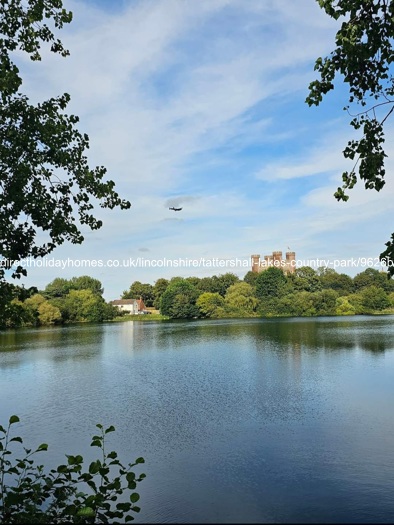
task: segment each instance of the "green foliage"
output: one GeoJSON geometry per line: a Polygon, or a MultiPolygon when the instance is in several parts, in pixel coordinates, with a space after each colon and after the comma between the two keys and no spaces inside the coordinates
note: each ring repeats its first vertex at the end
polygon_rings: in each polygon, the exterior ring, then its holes
{"type": "Polygon", "coordinates": [[[103,296],[104,290],[102,284],[99,280],[86,275],[82,276],[70,278],[70,290],[91,290],[93,294],[103,296]]]}
{"type": "MultiPolygon", "coordinates": [[[[187,278],[175,277],[170,280],[158,279],[154,286],[135,281],[130,289],[141,291],[145,286],[155,299],[155,304],[159,303],[161,314],[134,317],[140,321],[204,317],[209,318],[272,316],[308,316],[361,314],[386,311],[394,306],[394,301],[389,293],[393,294],[394,279],[387,279],[386,273],[370,268],[359,274],[353,279],[332,269],[319,268],[318,272],[308,267],[299,268],[294,274],[285,275],[280,268],[271,267],[253,277],[256,286],[251,285],[231,274],[201,278],[187,278]],[[202,288],[226,291],[225,296],[218,292],[200,292],[202,288]],[[358,293],[352,293],[355,288],[358,293]]],[[[119,313],[117,309],[106,303],[101,296],[102,288],[100,281],[86,276],[69,279],[56,279],[45,288],[44,295],[35,293],[36,288],[25,290],[14,285],[0,286],[7,298],[5,308],[0,311],[0,327],[37,326],[64,322],[101,322],[105,320],[119,319],[122,314],[128,321],[132,316],[119,313]],[[89,286],[89,289],[73,289],[79,286],[89,286]],[[23,302],[17,297],[27,297],[23,302]]]]}
{"type": "Polygon", "coordinates": [[[388,298],[390,303],[390,307],[394,307],[394,292],[392,292],[388,294],[388,298]]]}
{"type": "Polygon", "coordinates": [[[38,317],[40,325],[49,325],[57,323],[62,321],[62,317],[59,308],[52,305],[47,301],[43,302],[38,308],[38,317]]]}
{"type": "Polygon", "coordinates": [[[50,299],[59,297],[63,298],[72,290],[91,290],[93,294],[101,296],[104,292],[101,281],[86,275],[84,276],[74,277],[69,280],[62,278],[55,278],[52,282],[48,284],[43,292],[46,298],[50,299]]]}
{"type": "Polygon", "coordinates": [[[353,293],[345,297],[349,302],[354,309],[355,310],[355,314],[361,314],[365,313],[361,294],[357,293],[353,293]]]}
{"type": "Polygon", "coordinates": [[[198,290],[194,286],[184,279],[176,279],[174,282],[170,283],[166,290],[161,297],[161,304],[160,308],[161,314],[173,318],[193,318],[199,316],[199,310],[196,304],[199,294],[198,290]]]}
{"type": "Polygon", "coordinates": [[[362,305],[368,310],[375,310],[380,311],[390,307],[390,302],[386,292],[382,289],[372,285],[367,287],[363,288],[360,293],[362,298],[362,305]]]}
{"type": "MultiPolygon", "coordinates": [[[[79,226],[86,225],[93,230],[100,228],[103,223],[92,215],[93,202],[97,201],[102,207],[128,209],[131,203],[121,199],[114,189],[114,182],[103,180],[107,170],[101,166],[93,168],[89,166],[86,151],[89,147],[89,137],[77,130],[78,117],[64,113],[71,98],[67,93],[33,105],[21,91],[23,81],[15,61],[25,54],[33,61],[41,60],[41,44],[49,44],[50,51],[64,57],[69,54],[53,33],[72,21],[72,13],[63,8],[62,0],[42,0],[38,1],[10,0],[0,3],[0,184],[0,256],[13,261],[18,261],[29,256],[38,257],[48,254],[57,246],[66,241],[79,244],[84,240],[79,226]]],[[[19,264],[13,273],[14,278],[26,274],[26,269],[19,264]]],[[[5,267],[0,266],[0,280],[4,278],[5,267]]]]}
{"type": "Polygon", "coordinates": [[[394,281],[387,278],[387,274],[372,268],[367,268],[366,270],[360,273],[355,276],[353,281],[355,290],[358,291],[365,287],[371,286],[375,286],[379,288],[382,288],[387,291],[393,291],[393,287],[394,281]]]}
{"type": "Polygon", "coordinates": [[[62,316],[59,308],[51,304],[40,294],[35,294],[23,303],[23,307],[27,313],[21,324],[27,325],[29,324],[36,325],[48,325],[57,323],[62,321],[62,316]]]}
{"type": "Polygon", "coordinates": [[[255,313],[259,303],[254,294],[254,288],[246,282],[238,282],[227,289],[225,300],[225,308],[228,313],[239,315],[251,315],[255,313]]]}
{"type": "Polygon", "coordinates": [[[186,280],[187,281],[191,284],[197,288],[200,282],[200,278],[198,277],[190,276],[192,277],[187,277],[186,280]]]}
{"type": "Polygon", "coordinates": [[[160,278],[155,282],[153,287],[154,301],[153,305],[156,309],[160,309],[160,303],[161,297],[167,288],[169,284],[169,280],[162,278],[160,278]]]}
{"type": "Polygon", "coordinates": [[[332,290],[323,290],[316,292],[309,292],[303,291],[285,295],[279,298],[274,298],[263,300],[259,310],[263,315],[304,316],[312,316],[335,315],[336,311],[336,301],[338,296],[336,292],[332,290]]]}
{"type": "Polygon", "coordinates": [[[343,297],[338,297],[336,301],[336,308],[335,313],[338,315],[353,315],[357,312],[356,311],[355,307],[350,303],[348,298],[341,296],[343,297]]]}
{"type": "Polygon", "coordinates": [[[258,272],[248,271],[244,277],[243,281],[254,287],[256,285],[256,281],[258,276],[258,272]]]}
{"type": "Polygon", "coordinates": [[[68,320],[73,322],[77,321],[100,322],[105,319],[106,308],[105,301],[100,296],[96,295],[90,290],[71,290],[64,300],[64,309],[68,320]]]}
{"type": "Polygon", "coordinates": [[[207,277],[200,279],[197,286],[200,292],[201,293],[206,292],[215,293],[219,293],[223,298],[226,293],[228,288],[235,283],[239,282],[239,278],[234,274],[229,272],[222,275],[217,276],[207,277]]]}
{"type": "Polygon", "coordinates": [[[35,293],[38,288],[32,287],[27,290],[5,282],[6,286],[0,286],[0,291],[4,291],[3,297],[4,307],[0,311],[0,327],[38,326],[69,322],[77,322],[81,321],[98,322],[112,319],[118,315],[117,309],[106,303],[102,297],[103,289],[100,281],[88,276],[80,276],[68,280],[60,278],[55,279],[47,286],[42,294],[35,293]],[[24,301],[19,300],[19,297],[25,297],[24,301]],[[86,289],[80,288],[86,285],[86,289]]]}
{"type": "Polygon", "coordinates": [[[219,313],[223,312],[224,300],[220,294],[216,293],[204,292],[197,298],[196,304],[200,311],[201,317],[218,317],[219,313]]]}
{"type": "Polygon", "coordinates": [[[268,299],[281,297],[284,293],[286,282],[286,278],[282,270],[274,267],[270,267],[266,270],[265,270],[258,274],[256,281],[256,295],[258,299],[264,300],[268,299]]]}
{"type": "Polygon", "coordinates": [[[310,267],[305,266],[296,269],[294,273],[290,275],[293,282],[294,289],[297,291],[302,291],[315,292],[321,289],[322,286],[318,275],[316,271],[310,267]]]}
{"type": "MultiPolygon", "coordinates": [[[[335,76],[341,75],[349,90],[349,99],[344,109],[351,115],[350,125],[359,134],[359,138],[349,141],[343,152],[344,157],[353,161],[353,169],[342,174],[343,184],[334,195],[339,200],[348,200],[347,190],[353,189],[359,177],[364,182],[365,188],[380,191],[385,183],[385,157],[386,159],[384,124],[394,109],[394,78],[391,66],[394,59],[393,43],[394,33],[394,0],[318,0],[320,5],[330,17],[342,22],[335,39],[336,48],[328,57],[316,59],[315,69],[321,77],[309,85],[309,94],[306,101],[309,105],[319,105],[325,95],[334,88],[335,76]]],[[[394,262],[394,233],[386,245],[386,249],[379,257],[394,262]]],[[[394,265],[389,265],[389,274],[394,275],[394,265]]]]}
{"type": "Polygon", "coordinates": [[[139,483],[145,478],[145,474],[136,475],[132,470],[135,466],[144,463],[144,458],[139,458],[125,466],[118,458],[116,451],[106,452],[106,443],[107,435],[116,430],[112,425],[105,430],[101,424],[96,425],[99,430],[98,434],[93,436],[91,446],[100,448],[101,456],[84,469],[84,458],[80,455],[66,455],[67,462],[45,473],[44,466],[35,464],[35,456],[49,448],[44,442],[35,449],[24,448],[22,437],[12,435],[11,426],[19,422],[18,416],[11,416],[7,428],[0,426],[0,522],[9,524],[30,523],[56,524],[67,523],[91,523],[128,522],[134,519],[132,512],[138,513],[141,509],[135,505],[139,500],[139,494],[134,491],[139,483]],[[122,496],[129,493],[129,501],[125,502],[122,496]],[[15,444],[24,451],[15,453],[15,444]]]}
{"type": "Polygon", "coordinates": [[[353,292],[354,286],[353,281],[351,277],[345,274],[338,274],[334,269],[328,268],[321,268],[319,274],[320,272],[320,282],[323,289],[331,289],[336,291],[340,295],[345,295],[349,294],[353,292]]]}
{"type": "Polygon", "coordinates": [[[65,297],[69,293],[72,288],[69,280],[62,278],[56,278],[45,287],[44,294],[46,298],[51,299],[49,298],[65,297]]]}
{"type": "Polygon", "coordinates": [[[122,299],[139,299],[141,296],[146,306],[153,306],[155,298],[154,289],[152,285],[148,283],[144,284],[138,281],[133,282],[128,291],[123,291],[122,299]]]}
{"type": "Polygon", "coordinates": [[[335,315],[337,306],[336,301],[339,295],[333,290],[323,290],[312,293],[312,299],[313,305],[316,311],[316,315],[335,315]]]}

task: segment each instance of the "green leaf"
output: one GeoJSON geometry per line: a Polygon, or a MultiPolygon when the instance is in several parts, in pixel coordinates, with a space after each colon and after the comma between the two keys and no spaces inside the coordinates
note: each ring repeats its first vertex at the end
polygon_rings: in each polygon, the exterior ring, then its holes
{"type": "Polygon", "coordinates": [[[132,503],[136,503],[140,498],[139,494],[137,493],[132,493],[130,496],[130,500],[132,503]]]}
{"type": "Polygon", "coordinates": [[[9,420],[9,424],[11,425],[20,421],[19,417],[15,415],[12,415],[9,420]]]}
{"type": "Polygon", "coordinates": [[[115,430],[115,427],[111,425],[112,426],[108,427],[105,431],[105,434],[112,432],[116,431],[115,430]]]}
{"type": "Polygon", "coordinates": [[[132,472],[128,472],[126,475],[126,479],[128,482],[136,480],[135,479],[135,474],[132,472]]]}
{"type": "Polygon", "coordinates": [[[127,502],[121,502],[116,505],[116,507],[119,511],[120,510],[124,512],[126,512],[130,511],[131,507],[131,504],[127,502]]]}
{"type": "Polygon", "coordinates": [[[42,445],[41,443],[37,449],[37,451],[47,451],[48,449],[48,444],[44,443],[42,443],[42,445]]]}
{"type": "Polygon", "coordinates": [[[133,506],[132,508],[132,512],[133,511],[137,513],[139,513],[141,509],[139,509],[141,508],[137,506],[133,506]]]}
{"type": "Polygon", "coordinates": [[[98,473],[101,466],[101,464],[99,460],[96,461],[91,463],[89,467],[89,473],[93,475],[98,473]]]}
{"type": "Polygon", "coordinates": [[[21,437],[15,437],[11,439],[10,438],[10,442],[14,442],[12,441],[16,442],[23,443],[23,441],[21,437]]]}
{"type": "Polygon", "coordinates": [[[66,455],[66,456],[68,459],[68,464],[70,465],[74,465],[76,463],[75,458],[75,456],[70,455],[66,455]]]}
{"type": "Polygon", "coordinates": [[[77,516],[86,517],[94,517],[95,515],[95,514],[94,510],[90,507],[84,507],[86,508],[79,509],[77,513],[77,516]]]}
{"type": "Polygon", "coordinates": [[[145,463],[145,461],[143,457],[140,457],[136,459],[136,463],[139,464],[145,463]]]}

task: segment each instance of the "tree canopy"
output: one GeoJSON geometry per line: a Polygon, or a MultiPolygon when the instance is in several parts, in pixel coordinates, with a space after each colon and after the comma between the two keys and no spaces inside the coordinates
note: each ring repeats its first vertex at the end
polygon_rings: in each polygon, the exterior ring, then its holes
{"type": "MultiPolygon", "coordinates": [[[[15,61],[21,53],[28,55],[32,61],[41,61],[41,46],[48,43],[52,52],[65,57],[70,53],[53,33],[72,21],[72,13],[63,8],[62,0],[7,0],[0,3],[0,242],[0,258],[10,261],[0,267],[0,279],[4,278],[5,270],[11,266],[11,261],[19,261],[29,256],[36,257],[44,256],[66,240],[75,243],[82,243],[81,225],[86,225],[93,230],[100,228],[103,222],[92,215],[92,200],[97,200],[101,207],[127,209],[131,203],[120,198],[114,187],[114,182],[103,180],[107,170],[102,166],[91,168],[85,153],[89,146],[89,137],[77,129],[78,117],[64,113],[71,97],[66,93],[34,105],[21,90],[23,82],[19,69],[15,61]]],[[[27,271],[18,263],[12,277],[19,277],[27,271]]]]}
{"type": "MultiPolygon", "coordinates": [[[[385,147],[385,123],[394,110],[394,77],[391,65],[394,59],[393,39],[394,35],[394,0],[318,0],[319,4],[332,19],[343,21],[336,35],[335,48],[330,55],[324,58],[320,57],[316,60],[315,69],[321,77],[309,85],[309,94],[306,101],[309,105],[319,105],[327,93],[334,89],[334,81],[337,75],[341,75],[349,90],[349,97],[344,109],[350,114],[350,126],[360,134],[358,139],[349,141],[343,152],[344,157],[353,161],[353,169],[342,174],[343,185],[336,190],[335,197],[339,200],[347,201],[349,197],[346,192],[354,187],[359,177],[367,189],[381,190],[385,183],[385,159],[387,155],[385,147]]],[[[388,272],[394,276],[394,232],[380,256],[388,262],[388,272]]]]}

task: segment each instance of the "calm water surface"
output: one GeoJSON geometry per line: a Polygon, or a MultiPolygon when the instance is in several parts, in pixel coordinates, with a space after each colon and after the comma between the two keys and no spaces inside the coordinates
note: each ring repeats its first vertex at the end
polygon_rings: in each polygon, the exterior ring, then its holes
{"type": "Polygon", "coordinates": [[[13,412],[21,416],[20,432],[32,446],[46,440],[50,445],[46,461],[52,466],[63,461],[64,453],[82,453],[88,461],[97,450],[88,447],[97,422],[117,426],[110,443],[128,461],[144,455],[147,463],[142,467],[148,477],[139,486],[142,511],[136,522],[172,523],[287,522],[393,522],[394,515],[394,316],[277,320],[230,320],[156,323],[148,322],[17,330],[0,333],[0,422],[4,423],[13,412]]]}

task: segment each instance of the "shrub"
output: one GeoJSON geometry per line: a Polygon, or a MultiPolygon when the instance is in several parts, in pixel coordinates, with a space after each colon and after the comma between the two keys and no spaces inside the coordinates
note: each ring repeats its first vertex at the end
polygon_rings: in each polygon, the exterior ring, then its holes
{"type": "Polygon", "coordinates": [[[116,430],[112,425],[105,430],[102,425],[98,424],[99,433],[92,438],[91,446],[96,446],[101,449],[101,459],[91,462],[87,470],[83,471],[83,456],[66,455],[68,461],[45,474],[43,465],[36,465],[34,455],[47,450],[48,445],[43,443],[34,450],[22,447],[24,452],[14,457],[13,446],[16,442],[23,445],[22,437],[11,437],[11,426],[20,421],[16,415],[10,417],[7,429],[0,425],[0,522],[10,524],[40,523],[49,524],[72,523],[108,523],[118,519],[128,523],[134,519],[130,512],[139,512],[140,508],[134,504],[139,500],[139,493],[131,492],[128,501],[116,502],[125,491],[134,491],[138,482],[145,478],[145,474],[141,474],[137,477],[131,469],[138,464],[145,462],[141,457],[126,467],[119,460],[116,451],[106,453],[105,448],[106,435],[116,430]]]}

